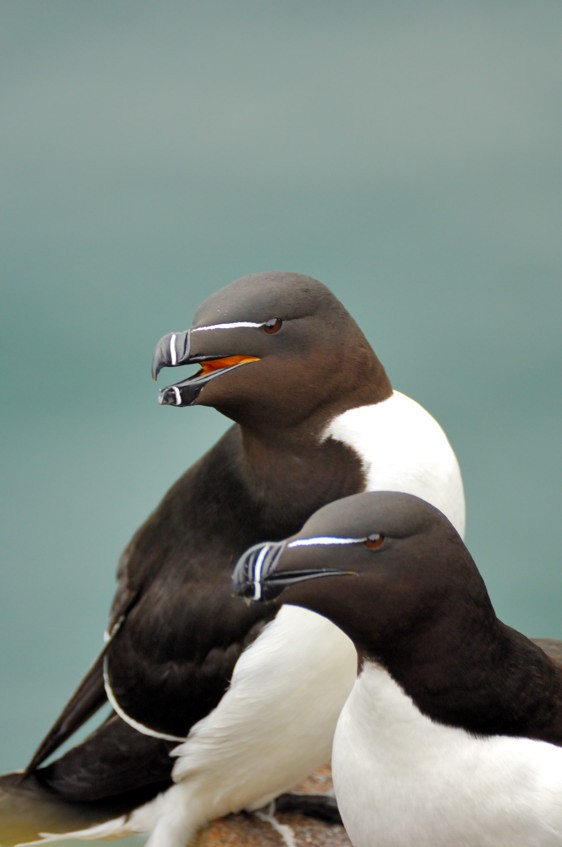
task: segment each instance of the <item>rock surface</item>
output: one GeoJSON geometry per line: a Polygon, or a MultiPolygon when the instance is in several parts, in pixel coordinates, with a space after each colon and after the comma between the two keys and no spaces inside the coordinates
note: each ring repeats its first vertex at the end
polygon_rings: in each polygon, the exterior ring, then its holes
{"type": "MultiPolygon", "coordinates": [[[[265,810],[259,813],[232,815],[214,822],[201,831],[196,847],[352,847],[343,826],[328,824],[297,813],[265,810]]],[[[309,794],[331,793],[332,789],[330,768],[326,766],[318,771],[298,787],[296,791],[309,794]]]]}

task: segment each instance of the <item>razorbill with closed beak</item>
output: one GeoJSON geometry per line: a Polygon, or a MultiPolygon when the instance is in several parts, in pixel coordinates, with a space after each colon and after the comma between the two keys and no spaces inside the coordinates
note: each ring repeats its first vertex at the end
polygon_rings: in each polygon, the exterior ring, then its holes
{"type": "MultiPolygon", "coordinates": [[[[257,600],[274,600],[315,611],[339,626],[354,643],[359,658],[357,679],[338,720],[333,747],[333,779],[340,813],[354,847],[551,847],[562,843],[562,665],[533,642],[497,619],[483,581],[458,532],[443,514],[416,496],[395,492],[376,492],[351,496],[320,509],[297,534],[282,542],[258,545],[242,556],[234,573],[235,592],[257,600]]],[[[559,659],[561,642],[541,640],[540,644],[559,659]]]]}
{"type": "Polygon", "coordinates": [[[30,842],[38,832],[78,830],[85,837],[150,832],[150,847],[183,847],[207,821],[231,812],[256,809],[292,787],[329,758],[336,721],[355,679],[355,652],[350,640],[324,618],[295,607],[250,606],[231,595],[230,576],[233,564],[246,548],[265,539],[281,539],[297,531],[308,517],[326,503],[356,492],[379,488],[411,491],[438,505],[462,533],[464,525],[464,495],[458,463],[443,430],[420,405],[394,390],[382,365],[350,314],[323,284],[303,275],[267,272],[242,278],[210,297],[199,309],[191,329],[167,334],[157,345],[152,369],[155,378],[162,368],[196,364],[197,373],[160,391],[160,403],[176,407],[209,405],[236,421],[216,445],[177,481],[126,548],[118,569],[118,583],[104,649],[33,758],[20,786],[10,776],[1,781],[0,809],[12,810],[18,801],[26,810],[30,842]],[[47,766],[40,765],[107,700],[114,711],[87,739],[47,766]],[[55,796],[58,810],[47,826],[32,807],[33,797],[40,795],[41,809],[55,796]]]}

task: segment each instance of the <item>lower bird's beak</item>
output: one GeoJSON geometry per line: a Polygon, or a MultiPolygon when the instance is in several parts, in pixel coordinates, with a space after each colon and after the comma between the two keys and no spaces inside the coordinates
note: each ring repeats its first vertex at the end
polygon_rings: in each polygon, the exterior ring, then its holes
{"type": "Polygon", "coordinates": [[[250,548],[241,556],[236,565],[233,574],[232,581],[233,593],[255,601],[263,601],[274,600],[282,593],[283,589],[291,585],[320,578],[346,574],[342,570],[330,568],[299,568],[298,563],[294,562],[295,568],[285,567],[281,570],[280,561],[287,548],[287,541],[281,542],[269,542],[256,545],[250,548]]]}
{"type": "Polygon", "coordinates": [[[193,364],[200,364],[200,370],[194,375],[175,384],[162,389],[159,394],[159,401],[162,405],[185,406],[193,405],[204,385],[221,374],[247,363],[258,360],[257,357],[240,355],[226,356],[207,355],[193,351],[191,341],[191,330],[167,334],[161,338],[156,347],[152,362],[152,376],[155,380],[162,368],[193,364]]]}

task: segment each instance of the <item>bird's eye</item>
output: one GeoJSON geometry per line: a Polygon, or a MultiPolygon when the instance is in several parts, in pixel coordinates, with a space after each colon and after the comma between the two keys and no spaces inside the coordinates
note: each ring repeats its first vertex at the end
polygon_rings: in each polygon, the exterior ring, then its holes
{"type": "Polygon", "coordinates": [[[373,533],[365,538],[364,542],[364,546],[370,549],[375,549],[381,546],[384,540],[384,536],[378,533],[373,533]]]}
{"type": "Polygon", "coordinates": [[[269,334],[274,334],[278,332],[281,328],[283,324],[283,320],[280,318],[273,318],[264,322],[262,326],[265,332],[269,334]]]}

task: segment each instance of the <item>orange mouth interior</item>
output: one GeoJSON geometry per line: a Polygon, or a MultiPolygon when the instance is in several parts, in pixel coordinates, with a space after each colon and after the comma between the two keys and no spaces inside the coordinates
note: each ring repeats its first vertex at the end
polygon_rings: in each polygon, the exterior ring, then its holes
{"type": "Polygon", "coordinates": [[[225,357],[220,359],[208,360],[200,363],[201,365],[201,370],[198,376],[205,376],[220,370],[240,364],[248,363],[254,361],[258,361],[259,357],[236,355],[233,356],[225,357]]]}

